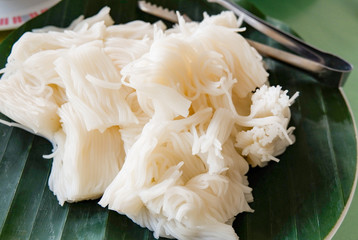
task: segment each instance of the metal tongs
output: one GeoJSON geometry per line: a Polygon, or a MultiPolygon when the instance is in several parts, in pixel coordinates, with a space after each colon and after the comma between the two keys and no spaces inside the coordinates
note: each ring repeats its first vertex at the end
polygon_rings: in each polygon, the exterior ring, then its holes
{"type": "MultiPolygon", "coordinates": [[[[240,17],[241,16],[246,23],[269,37],[275,40],[297,54],[294,54],[260,43],[247,39],[250,45],[254,47],[259,53],[265,56],[270,57],[289,64],[312,73],[321,83],[333,87],[342,87],[353,68],[353,67],[350,63],[332,54],[324,52],[313,47],[292,35],[291,35],[280,30],[249,12],[245,9],[228,0],[206,0],[209,2],[214,2],[233,12],[240,17]]],[[[159,17],[172,22],[177,22],[177,16],[174,11],[170,11],[161,7],[139,0],[138,5],[141,10],[145,12],[159,17]]],[[[191,19],[187,18],[188,22],[191,19]]]]}

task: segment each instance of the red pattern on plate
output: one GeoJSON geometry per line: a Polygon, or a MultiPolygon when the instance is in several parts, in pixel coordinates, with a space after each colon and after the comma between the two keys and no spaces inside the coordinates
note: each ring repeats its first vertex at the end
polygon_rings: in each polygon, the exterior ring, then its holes
{"type": "Polygon", "coordinates": [[[37,12],[33,12],[29,14],[30,18],[33,18],[39,15],[37,12]]]}
{"type": "Polygon", "coordinates": [[[11,23],[16,25],[27,21],[28,20],[33,18],[48,10],[48,8],[44,8],[36,12],[31,12],[31,13],[19,16],[7,17],[0,18],[0,26],[8,26],[10,23],[9,19],[11,19],[11,23]]]}
{"type": "Polygon", "coordinates": [[[9,18],[7,17],[3,18],[0,18],[0,26],[7,26],[9,23],[9,18]]]}
{"type": "Polygon", "coordinates": [[[18,24],[22,22],[22,16],[14,16],[12,19],[12,20],[14,24],[18,24]]]}

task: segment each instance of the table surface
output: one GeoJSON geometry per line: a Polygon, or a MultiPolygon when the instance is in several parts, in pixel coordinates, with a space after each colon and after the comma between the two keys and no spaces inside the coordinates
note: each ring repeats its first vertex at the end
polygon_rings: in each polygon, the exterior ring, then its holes
{"type": "MultiPolygon", "coordinates": [[[[358,0],[298,0],[294,1],[288,0],[248,0],[256,5],[265,14],[285,22],[289,25],[307,42],[325,51],[333,53],[345,59],[357,67],[358,65],[358,0]]],[[[358,222],[358,192],[353,199],[351,206],[348,213],[333,239],[334,240],[354,240],[358,239],[358,228],[356,225],[358,222]]],[[[343,89],[347,97],[357,123],[358,117],[358,94],[355,94],[358,89],[358,70],[354,70],[348,79],[343,89]]],[[[10,32],[0,32],[0,42],[10,32]]]]}
{"type": "MultiPolygon", "coordinates": [[[[358,94],[356,94],[358,87],[358,0],[258,0],[248,0],[253,3],[265,14],[275,18],[281,20],[289,25],[307,42],[325,51],[333,53],[352,63],[356,69],[352,72],[343,88],[352,110],[357,124],[358,122],[358,94]]],[[[356,193],[348,213],[339,229],[332,240],[358,240],[358,192],[356,189],[356,193]]]]}

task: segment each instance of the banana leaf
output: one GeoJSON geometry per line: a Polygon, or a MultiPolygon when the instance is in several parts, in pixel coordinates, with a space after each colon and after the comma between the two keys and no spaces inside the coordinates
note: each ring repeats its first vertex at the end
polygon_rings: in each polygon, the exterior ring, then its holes
{"type": "MultiPolygon", "coordinates": [[[[278,84],[289,90],[290,95],[299,90],[300,96],[292,108],[292,116],[291,125],[295,126],[296,143],[288,148],[277,163],[272,162],[267,167],[250,169],[248,176],[250,185],[253,189],[254,202],[250,205],[256,212],[239,214],[232,225],[242,240],[279,239],[308,239],[315,240],[331,238],[337,229],[351,201],[356,180],[357,149],[356,134],[353,120],[341,89],[324,86],[317,82],[315,78],[304,72],[282,63],[267,58],[265,61],[270,73],[269,81],[273,85],[278,84]]],[[[154,239],[151,231],[138,226],[125,216],[101,207],[94,201],[66,204],[61,207],[47,185],[48,178],[52,162],[42,156],[51,152],[52,146],[47,140],[19,129],[0,125],[0,239],[154,239]]],[[[48,25],[67,27],[78,15],[90,16],[96,13],[105,5],[111,6],[111,14],[117,24],[137,19],[153,22],[159,19],[143,13],[137,8],[137,0],[64,0],[38,17],[28,22],[8,36],[0,46],[0,69],[4,66],[13,44],[24,32],[48,25]]],[[[214,4],[208,3],[204,0],[159,0],[151,2],[188,14],[193,20],[200,20],[204,11],[210,14],[218,13],[223,9],[214,4]]],[[[252,5],[242,0],[236,2],[260,17],[270,21],[285,31],[294,32],[285,24],[265,16],[252,5]]],[[[277,47],[282,47],[265,36],[248,27],[245,36],[277,47]]],[[[0,115],[3,120],[7,117],[0,115]]]]}

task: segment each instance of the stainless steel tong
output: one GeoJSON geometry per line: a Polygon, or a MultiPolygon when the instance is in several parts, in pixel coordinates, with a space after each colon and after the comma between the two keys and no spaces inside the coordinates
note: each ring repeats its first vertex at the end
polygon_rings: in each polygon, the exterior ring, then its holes
{"type": "MultiPolygon", "coordinates": [[[[321,51],[311,46],[294,36],[284,32],[278,29],[272,25],[262,20],[238,5],[228,0],[207,0],[208,2],[217,3],[239,16],[243,17],[243,19],[247,24],[283,45],[297,54],[294,54],[260,43],[247,39],[250,45],[257,49],[259,53],[265,56],[270,57],[289,64],[309,72],[313,74],[317,80],[326,85],[333,87],[341,87],[345,82],[349,74],[353,68],[351,64],[335,55],[321,51]]],[[[177,16],[175,12],[143,1],[139,1],[138,6],[142,11],[172,22],[177,22],[177,16]]],[[[187,16],[185,20],[189,21],[190,20],[187,16]]]]}

